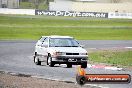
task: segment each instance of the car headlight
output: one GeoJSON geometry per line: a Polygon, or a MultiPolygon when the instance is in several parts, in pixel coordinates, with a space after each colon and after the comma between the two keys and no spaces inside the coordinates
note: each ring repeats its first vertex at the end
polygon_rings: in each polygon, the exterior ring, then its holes
{"type": "Polygon", "coordinates": [[[56,55],[59,55],[57,56],[62,55],[66,55],[66,53],[62,52],[56,52],[56,55]]]}
{"type": "Polygon", "coordinates": [[[89,55],[86,53],[79,53],[79,55],[89,55]]]}
{"type": "Polygon", "coordinates": [[[52,56],[56,57],[57,56],[66,55],[66,53],[62,52],[53,52],[53,55],[52,56]]]}

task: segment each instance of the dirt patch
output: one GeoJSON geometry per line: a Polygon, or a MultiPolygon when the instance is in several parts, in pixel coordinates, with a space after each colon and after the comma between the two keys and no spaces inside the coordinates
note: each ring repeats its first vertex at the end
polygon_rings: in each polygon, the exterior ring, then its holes
{"type": "Polygon", "coordinates": [[[70,83],[62,82],[47,80],[35,78],[29,77],[17,76],[9,75],[11,74],[0,73],[0,88],[98,88],[96,87],[91,87],[87,85],[81,86],[80,86],[74,83],[70,83]]]}

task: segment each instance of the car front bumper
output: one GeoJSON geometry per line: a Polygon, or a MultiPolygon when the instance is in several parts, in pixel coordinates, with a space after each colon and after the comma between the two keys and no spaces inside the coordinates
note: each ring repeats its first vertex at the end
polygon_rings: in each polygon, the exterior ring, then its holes
{"type": "Polygon", "coordinates": [[[87,63],[88,57],[83,57],[85,56],[80,57],[78,55],[77,57],[73,56],[59,56],[57,57],[52,57],[52,61],[56,64],[70,64],[68,63],[75,65],[79,65],[85,63],[87,63]]]}

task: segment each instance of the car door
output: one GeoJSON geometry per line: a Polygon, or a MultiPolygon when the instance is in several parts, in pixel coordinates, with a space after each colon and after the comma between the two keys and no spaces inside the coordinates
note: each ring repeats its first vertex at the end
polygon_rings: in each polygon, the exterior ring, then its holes
{"type": "Polygon", "coordinates": [[[46,56],[47,54],[48,42],[49,41],[48,38],[49,37],[45,38],[41,45],[40,52],[40,54],[46,56]]]}

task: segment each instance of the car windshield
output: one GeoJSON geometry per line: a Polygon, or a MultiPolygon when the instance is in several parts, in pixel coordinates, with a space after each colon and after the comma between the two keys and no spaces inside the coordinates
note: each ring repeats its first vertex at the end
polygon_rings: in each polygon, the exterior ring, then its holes
{"type": "Polygon", "coordinates": [[[49,46],[52,47],[79,47],[79,43],[75,40],[72,38],[51,38],[49,41],[49,46]]]}

